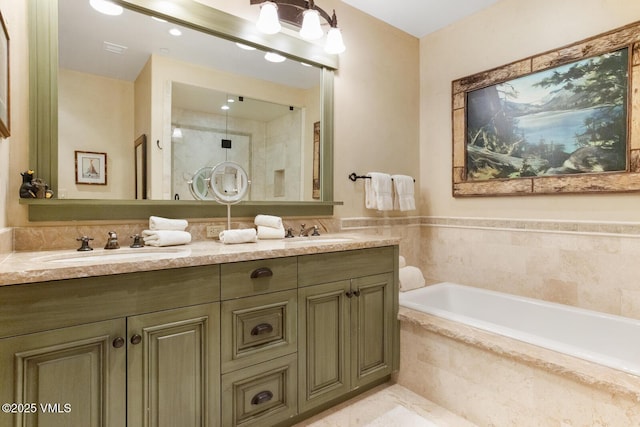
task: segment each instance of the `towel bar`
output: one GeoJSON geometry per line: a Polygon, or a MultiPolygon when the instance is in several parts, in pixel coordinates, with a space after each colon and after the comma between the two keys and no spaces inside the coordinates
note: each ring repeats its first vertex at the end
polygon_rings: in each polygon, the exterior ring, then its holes
{"type": "MultiPolygon", "coordinates": [[[[348,177],[350,180],[354,182],[358,179],[371,179],[371,177],[369,176],[360,176],[355,173],[355,172],[352,172],[348,177]]],[[[415,182],[415,179],[412,180],[415,182]]]]}

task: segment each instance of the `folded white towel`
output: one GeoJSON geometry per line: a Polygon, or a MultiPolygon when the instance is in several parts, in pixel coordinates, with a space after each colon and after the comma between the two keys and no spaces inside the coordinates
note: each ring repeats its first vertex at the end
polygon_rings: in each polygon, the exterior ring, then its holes
{"type": "Polygon", "coordinates": [[[402,268],[406,266],[407,265],[406,262],[405,258],[403,256],[399,256],[399,268],[402,268]]]}
{"type": "Polygon", "coordinates": [[[402,211],[415,210],[414,185],[414,181],[413,177],[404,175],[392,175],[392,179],[395,191],[394,204],[394,209],[402,211]]]}
{"type": "Polygon", "coordinates": [[[247,229],[238,229],[228,230],[222,231],[219,235],[220,241],[226,244],[252,243],[257,241],[257,234],[255,228],[249,228],[247,229]]]}
{"type": "Polygon", "coordinates": [[[255,218],[254,222],[256,226],[262,226],[274,228],[278,229],[283,227],[283,225],[281,217],[269,215],[258,214],[255,218]]]}
{"type": "Polygon", "coordinates": [[[191,235],[189,232],[177,230],[143,230],[142,234],[145,245],[152,246],[158,246],[156,247],[164,246],[183,245],[191,242],[191,235]]]}
{"type": "Polygon", "coordinates": [[[421,271],[419,268],[412,266],[406,266],[399,269],[399,279],[400,291],[403,292],[422,287],[425,285],[425,280],[421,271]]]}
{"type": "Polygon", "coordinates": [[[257,225],[257,235],[258,239],[280,239],[284,238],[285,234],[285,230],[283,226],[276,228],[261,225],[257,225]]]}
{"type": "Polygon", "coordinates": [[[365,206],[369,209],[376,209],[382,211],[393,210],[392,183],[391,176],[388,174],[375,172],[371,172],[366,175],[371,177],[369,179],[365,179],[365,206]]]}
{"type": "Polygon", "coordinates": [[[150,216],[149,221],[149,230],[174,230],[183,231],[187,228],[188,224],[187,220],[181,219],[171,219],[160,217],[154,216],[150,216]]]}

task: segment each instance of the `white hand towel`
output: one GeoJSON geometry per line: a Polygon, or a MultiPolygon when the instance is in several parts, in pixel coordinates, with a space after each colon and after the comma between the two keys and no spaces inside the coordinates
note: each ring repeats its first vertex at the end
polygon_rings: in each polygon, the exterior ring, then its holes
{"type": "Polygon", "coordinates": [[[395,191],[394,204],[394,209],[402,211],[415,210],[414,185],[414,181],[413,177],[404,175],[392,175],[392,179],[395,191]]]}
{"type": "Polygon", "coordinates": [[[278,229],[283,227],[282,219],[277,216],[258,214],[255,218],[254,222],[256,226],[262,226],[274,228],[278,229]]]}
{"type": "Polygon", "coordinates": [[[160,217],[154,216],[150,216],[149,221],[149,230],[174,230],[183,231],[187,228],[188,224],[187,220],[181,219],[171,219],[160,217]]]}
{"type": "Polygon", "coordinates": [[[225,244],[229,244],[250,243],[257,242],[257,234],[255,228],[249,228],[247,229],[238,229],[228,230],[222,231],[219,235],[219,240],[225,244]]]}
{"type": "Polygon", "coordinates": [[[276,228],[261,225],[257,225],[257,235],[258,239],[280,239],[284,238],[285,234],[285,230],[283,226],[276,228]]]}
{"type": "Polygon", "coordinates": [[[425,285],[425,280],[420,269],[416,267],[412,266],[406,266],[399,269],[399,279],[400,291],[403,292],[422,287],[425,285]]]}
{"type": "Polygon", "coordinates": [[[191,242],[191,235],[189,232],[177,230],[143,230],[142,234],[145,245],[158,247],[163,246],[183,245],[191,242]]]}
{"type": "Polygon", "coordinates": [[[369,179],[365,179],[365,206],[369,209],[376,209],[382,211],[393,210],[392,183],[391,176],[388,174],[375,172],[371,172],[366,175],[371,177],[369,179]]]}

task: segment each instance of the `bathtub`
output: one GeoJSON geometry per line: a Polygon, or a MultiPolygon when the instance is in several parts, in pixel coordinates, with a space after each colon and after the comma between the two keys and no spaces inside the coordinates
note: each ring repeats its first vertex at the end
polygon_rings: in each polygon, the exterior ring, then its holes
{"type": "Polygon", "coordinates": [[[520,427],[558,426],[640,426],[640,321],[512,295],[449,283],[443,283],[399,294],[400,344],[400,368],[396,379],[399,384],[479,426],[499,426],[516,425],[520,427]]]}
{"type": "Polygon", "coordinates": [[[549,302],[451,283],[440,283],[435,285],[400,293],[399,302],[401,306],[481,329],[504,336],[602,365],[640,377],[640,321],[636,320],[549,302]]]}

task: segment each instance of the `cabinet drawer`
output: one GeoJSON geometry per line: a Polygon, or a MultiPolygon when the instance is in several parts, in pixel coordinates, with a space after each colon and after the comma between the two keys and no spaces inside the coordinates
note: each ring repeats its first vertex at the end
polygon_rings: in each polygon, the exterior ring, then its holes
{"type": "Polygon", "coordinates": [[[293,354],[226,374],[222,376],[222,426],[263,426],[272,425],[297,415],[296,391],[297,369],[297,355],[293,354]]]}
{"type": "Polygon", "coordinates": [[[221,344],[222,371],[227,372],[255,364],[259,362],[296,352],[297,348],[297,324],[296,320],[297,310],[297,290],[291,290],[252,297],[226,301],[222,302],[222,340],[221,344]]]}
{"type": "Polygon", "coordinates": [[[271,292],[292,289],[297,287],[297,259],[294,257],[272,259],[231,263],[221,265],[221,296],[223,300],[257,295],[271,292]]]}
{"type": "Polygon", "coordinates": [[[394,271],[394,246],[375,248],[299,256],[298,260],[299,278],[299,286],[306,286],[383,273],[394,271]]]}

